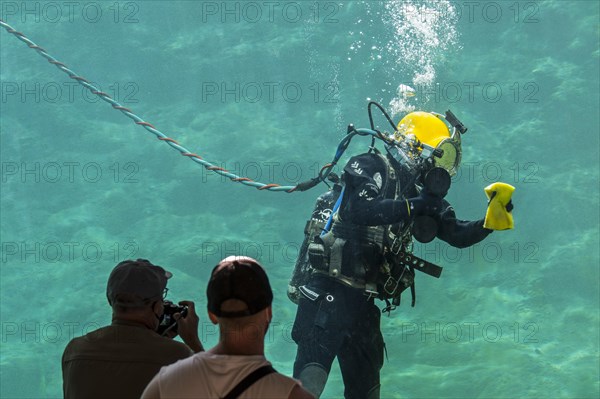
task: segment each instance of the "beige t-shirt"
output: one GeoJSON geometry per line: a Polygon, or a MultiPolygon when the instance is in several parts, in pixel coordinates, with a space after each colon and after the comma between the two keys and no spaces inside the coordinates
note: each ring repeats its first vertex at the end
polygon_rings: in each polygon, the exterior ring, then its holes
{"type": "MultiPolygon", "coordinates": [[[[205,352],[201,352],[168,366],[162,368],[154,378],[158,383],[161,399],[174,398],[180,399],[187,398],[221,398],[228,394],[233,388],[249,374],[260,367],[270,364],[263,355],[246,356],[217,355],[205,352]]],[[[288,398],[292,390],[300,382],[279,373],[271,373],[261,378],[239,396],[240,399],[259,398],[263,399],[288,398]]]]}

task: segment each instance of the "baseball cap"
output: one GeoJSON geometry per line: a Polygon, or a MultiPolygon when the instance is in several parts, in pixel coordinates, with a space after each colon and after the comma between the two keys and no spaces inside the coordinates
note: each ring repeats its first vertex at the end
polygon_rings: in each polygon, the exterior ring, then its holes
{"type": "Polygon", "coordinates": [[[119,263],[112,271],[109,277],[107,285],[107,297],[110,304],[115,305],[134,307],[144,305],[147,301],[152,299],[161,298],[168,282],[166,281],[173,275],[160,266],[153,264],[147,260],[143,259],[127,260],[119,263]],[[132,301],[119,299],[120,294],[128,294],[127,296],[136,298],[132,301]]]}
{"type": "Polygon", "coordinates": [[[273,298],[273,293],[266,272],[255,259],[244,256],[231,256],[224,259],[213,269],[207,289],[207,306],[209,311],[219,317],[230,318],[254,315],[271,305],[273,298]],[[236,299],[246,304],[246,309],[238,311],[222,311],[222,304],[229,299],[236,299]]]}

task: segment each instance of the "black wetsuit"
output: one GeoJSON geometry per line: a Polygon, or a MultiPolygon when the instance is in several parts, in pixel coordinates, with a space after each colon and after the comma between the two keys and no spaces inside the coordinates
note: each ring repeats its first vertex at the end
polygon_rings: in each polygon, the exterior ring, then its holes
{"type": "MultiPolygon", "coordinates": [[[[379,398],[380,370],[383,364],[384,343],[380,328],[380,310],[375,304],[374,298],[366,296],[364,289],[351,287],[326,274],[314,274],[306,287],[317,296],[300,296],[297,314],[291,336],[299,346],[294,366],[294,377],[302,379],[306,366],[321,367],[328,375],[334,359],[338,359],[344,382],[346,398],[379,398]]],[[[386,190],[387,164],[380,156],[371,152],[352,157],[344,168],[345,191],[339,211],[342,219],[358,225],[390,225],[408,223],[407,202],[403,199],[393,199],[395,190],[386,190]]],[[[483,228],[483,220],[469,222],[458,220],[453,209],[447,201],[441,199],[441,208],[435,217],[438,223],[437,237],[456,247],[467,247],[484,239],[492,231],[483,228]]],[[[331,211],[317,207],[334,206],[330,200],[329,203],[320,202],[312,215],[313,219],[324,221],[331,211]]],[[[406,199],[419,196],[413,184],[401,192],[406,199]]],[[[397,172],[395,176],[401,186],[410,181],[410,177],[397,172]]],[[[305,251],[301,251],[299,262],[308,262],[305,251]]]]}

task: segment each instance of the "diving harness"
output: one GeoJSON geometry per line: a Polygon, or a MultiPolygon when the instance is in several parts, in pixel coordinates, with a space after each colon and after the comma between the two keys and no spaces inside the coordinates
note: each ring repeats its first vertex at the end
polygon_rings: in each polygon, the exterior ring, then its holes
{"type": "Polygon", "coordinates": [[[439,278],[443,268],[413,255],[413,237],[422,242],[431,241],[437,232],[437,224],[430,216],[419,217],[409,223],[375,226],[356,225],[341,219],[339,210],[344,194],[344,187],[332,171],[355,135],[372,136],[372,141],[369,152],[374,152],[386,165],[382,191],[386,198],[403,199],[415,186],[440,197],[444,197],[450,185],[450,174],[436,164],[436,160],[443,158],[445,148],[452,146],[457,149],[457,163],[460,159],[460,135],[467,130],[449,110],[445,116],[434,114],[441,119],[445,119],[453,128],[452,136],[434,148],[411,137],[399,141],[375,129],[370,106],[377,106],[397,133],[396,127],[387,113],[379,104],[370,101],[368,108],[371,129],[357,129],[350,125],[346,135],[339,145],[333,161],[322,169],[318,177],[303,184],[313,186],[327,178],[335,184],[331,189],[319,197],[311,218],[304,229],[305,237],[288,289],[288,297],[296,304],[312,274],[326,275],[354,288],[364,289],[365,295],[385,300],[387,305],[382,312],[389,312],[399,305],[402,292],[410,287],[412,299],[411,306],[415,306],[415,270],[439,278]],[[375,139],[383,140],[387,152],[395,161],[395,165],[375,148],[375,139]],[[401,173],[404,178],[401,185],[398,181],[401,173]]]}

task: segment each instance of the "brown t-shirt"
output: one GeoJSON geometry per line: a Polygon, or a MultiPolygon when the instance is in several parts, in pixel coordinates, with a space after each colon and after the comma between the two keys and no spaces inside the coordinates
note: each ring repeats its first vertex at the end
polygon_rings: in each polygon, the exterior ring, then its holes
{"type": "Polygon", "coordinates": [[[188,346],[180,342],[160,336],[155,332],[142,326],[115,321],[111,326],[104,327],[70,341],[65,349],[62,360],[64,399],[109,398],[139,398],[147,385],[160,368],[192,355],[193,353],[188,346]]]}

